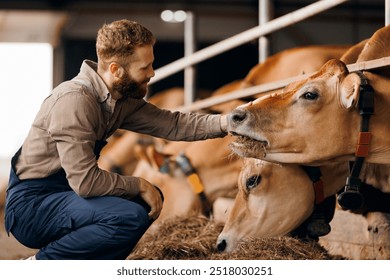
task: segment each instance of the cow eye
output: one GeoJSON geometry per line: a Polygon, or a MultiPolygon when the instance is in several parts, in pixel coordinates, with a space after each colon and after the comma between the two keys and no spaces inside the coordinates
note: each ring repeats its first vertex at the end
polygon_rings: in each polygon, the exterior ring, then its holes
{"type": "Polygon", "coordinates": [[[261,181],[261,176],[259,175],[254,175],[250,177],[246,180],[246,187],[249,191],[250,190],[256,187],[261,181]]]}
{"type": "Polygon", "coordinates": [[[306,92],[302,95],[302,99],[303,98],[307,100],[314,100],[318,98],[318,94],[316,93],[310,92],[306,92]]]}

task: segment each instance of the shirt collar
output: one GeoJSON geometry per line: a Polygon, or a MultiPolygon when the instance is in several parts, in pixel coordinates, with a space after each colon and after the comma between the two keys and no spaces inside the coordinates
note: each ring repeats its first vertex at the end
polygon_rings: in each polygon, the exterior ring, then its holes
{"type": "Polygon", "coordinates": [[[90,83],[92,87],[93,88],[91,88],[96,95],[100,103],[105,102],[110,95],[107,85],[104,82],[102,78],[98,75],[97,70],[97,63],[90,60],[84,60],[81,66],[80,72],[78,76],[78,78],[87,79],[90,83]]]}
{"type": "Polygon", "coordinates": [[[116,100],[111,97],[113,96],[109,93],[109,89],[103,80],[97,72],[97,63],[93,61],[89,60],[84,60],[81,66],[79,75],[75,79],[84,81],[88,83],[90,89],[96,96],[99,103],[106,103],[107,109],[112,112],[113,112],[116,104],[116,100]]]}

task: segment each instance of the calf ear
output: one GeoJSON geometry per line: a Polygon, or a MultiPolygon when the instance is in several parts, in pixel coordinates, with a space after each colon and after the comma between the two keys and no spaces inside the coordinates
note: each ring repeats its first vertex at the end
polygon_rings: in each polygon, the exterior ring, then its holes
{"type": "Polygon", "coordinates": [[[344,79],[341,84],[340,93],[340,101],[343,106],[348,109],[356,105],[359,97],[360,87],[361,81],[359,76],[355,73],[349,73],[344,79]]]}
{"type": "Polygon", "coordinates": [[[147,153],[150,164],[157,170],[161,170],[160,169],[165,163],[165,159],[169,158],[169,155],[162,153],[158,152],[155,147],[151,145],[152,146],[147,147],[146,153],[147,153]]]}

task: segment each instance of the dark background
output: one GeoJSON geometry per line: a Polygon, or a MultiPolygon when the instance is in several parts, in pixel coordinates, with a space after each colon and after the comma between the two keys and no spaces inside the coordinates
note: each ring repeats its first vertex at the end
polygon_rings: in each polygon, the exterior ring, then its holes
{"type": "MultiPolygon", "coordinates": [[[[77,75],[83,59],[96,60],[95,47],[95,39],[96,33],[103,23],[125,18],[137,21],[149,28],[156,36],[154,69],[156,69],[184,56],[184,24],[172,24],[161,22],[160,12],[165,9],[180,9],[193,12],[197,21],[196,35],[197,41],[197,50],[204,48],[258,25],[259,1],[253,0],[158,0],[142,1],[110,0],[85,0],[81,1],[69,0],[42,1],[1,0],[0,5],[0,23],[5,21],[1,18],[12,19],[22,28],[17,31],[22,40],[39,41],[42,36],[49,33],[51,27],[54,31],[49,39],[54,43],[54,86],[77,75]],[[38,26],[35,22],[23,22],[25,16],[16,14],[21,11],[34,13],[38,11],[53,18],[60,16],[65,17],[59,26],[53,27],[48,24],[38,26]]],[[[385,0],[351,0],[303,21],[294,24],[267,36],[270,42],[269,51],[270,55],[285,49],[300,46],[326,44],[354,44],[369,37],[385,24],[385,0]]],[[[198,89],[214,90],[234,80],[243,78],[258,61],[258,42],[255,40],[200,63],[196,67],[198,89]]],[[[279,0],[271,2],[270,18],[276,18],[316,2],[304,0],[279,0]]],[[[183,71],[155,83],[151,87],[151,94],[175,86],[183,86],[183,71]]],[[[3,24],[3,29],[8,26],[3,24]]]]}

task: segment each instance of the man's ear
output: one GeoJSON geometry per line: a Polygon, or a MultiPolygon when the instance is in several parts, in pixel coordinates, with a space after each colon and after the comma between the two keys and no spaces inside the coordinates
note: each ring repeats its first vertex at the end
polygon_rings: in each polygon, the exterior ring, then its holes
{"type": "Polygon", "coordinates": [[[359,75],[355,73],[349,73],[344,79],[341,84],[340,91],[340,98],[341,103],[344,107],[348,109],[357,104],[359,98],[360,88],[361,81],[359,75]]]}
{"type": "Polygon", "coordinates": [[[124,70],[122,66],[115,62],[111,62],[109,66],[109,70],[112,75],[117,78],[119,78],[123,76],[124,72],[124,70]]]}

